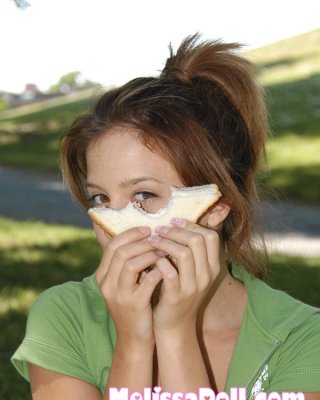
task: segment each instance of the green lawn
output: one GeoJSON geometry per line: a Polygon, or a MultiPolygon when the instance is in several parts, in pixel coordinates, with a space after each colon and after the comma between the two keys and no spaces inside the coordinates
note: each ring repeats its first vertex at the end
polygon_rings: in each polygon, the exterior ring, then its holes
{"type": "Polygon", "coordinates": [[[268,151],[270,172],[262,178],[262,182],[270,189],[275,190],[280,198],[314,203],[318,204],[320,200],[320,97],[320,54],[319,50],[320,36],[320,29],[251,51],[246,55],[261,67],[260,79],[265,88],[271,128],[271,138],[268,143],[268,151]]]}
{"type": "Polygon", "coordinates": [[[269,197],[271,192],[279,198],[283,200],[287,200],[311,203],[318,205],[320,204],[320,133],[318,137],[314,136],[308,138],[288,132],[287,134],[275,137],[268,142],[267,149],[269,157],[270,170],[265,174],[260,174],[260,181],[267,187],[263,190],[269,191],[269,197]]]}
{"type": "Polygon", "coordinates": [[[41,103],[0,112],[0,164],[44,170],[53,171],[58,171],[59,167],[59,148],[61,139],[67,128],[76,117],[83,113],[88,111],[94,100],[94,92],[90,91],[85,91],[72,96],[64,98],[45,101],[41,103]]]}
{"type": "MultiPolygon", "coordinates": [[[[30,400],[28,384],[22,379],[10,364],[9,359],[24,336],[25,327],[28,309],[37,296],[47,288],[71,280],[79,280],[93,273],[100,259],[101,251],[92,231],[82,229],[63,226],[45,224],[40,222],[19,222],[8,219],[0,218],[0,279],[1,283],[0,294],[0,326],[5,328],[0,330],[0,399],[13,400],[30,400]]],[[[273,255],[270,260],[271,270],[271,286],[284,290],[303,301],[316,306],[320,306],[320,258],[307,258],[289,257],[282,255],[273,255]]]]}

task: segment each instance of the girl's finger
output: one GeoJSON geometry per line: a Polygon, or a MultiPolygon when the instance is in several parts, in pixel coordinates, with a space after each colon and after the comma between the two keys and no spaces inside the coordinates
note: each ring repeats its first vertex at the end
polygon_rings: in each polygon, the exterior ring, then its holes
{"type": "Polygon", "coordinates": [[[106,246],[102,261],[99,268],[105,269],[105,277],[116,286],[118,283],[120,274],[125,263],[131,258],[136,257],[145,253],[153,249],[149,242],[146,238],[147,237],[147,233],[144,234],[140,232],[133,232],[129,236],[129,230],[128,235],[120,240],[116,239],[122,235],[120,235],[111,240],[106,246]]]}
{"type": "Polygon", "coordinates": [[[172,265],[168,259],[164,258],[159,258],[157,262],[156,263],[157,268],[160,272],[162,276],[163,280],[163,291],[166,291],[168,295],[172,298],[178,293],[180,292],[181,284],[180,286],[179,276],[177,271],[172,265]]]}
{"type": "MultiPolygon", "coordinates": [[[[207,251],[207,260],[208,260],[207,264],[208,272],[212,278],[216,278],[219,273],[220,268],[219,264],[220,238],[217,232],[211,229],[205,228],[197,224],[190,224],[189,227],[190,230],[199,234],[204,238],[206,251],[207,251]]],[[[201,274],[202,269],[197,272],[201,274]]]]}
{"type": "Polygon", "coordinates": [[[137,227],[129,229],[126,231],[110,239],[105,245],[103,249],[104,249],[104,253],[108,253],[108,254],[112,255],[118,247],[132,243],[146,237],[150,234],[150,228],[141,226],[142,227],[137,227]]]}
{"type": "MultiPolygon", "coordinates": [[[[199,234],[203,237],[205,245],[207,256],[207,264],[204,259],[204,258],[198,262],[196,262],[196,266],[200,266],[200,268],[196,268],[197,275],[203,276],[204,269],[214,278],[218,275],[219,271],[219,248],[220,242],[218,233],[214,230],[205,228],[197,224],[190,222],[186,220],[181,220],[173,219],[172,222],[174,225],[180,227],[182,231],[187,230],[199,234]]],[[[159,231],[161,236],[167,237],[166,233],[159,231]]],[[[197,240],[195,237],[194,239],[195,243],[197,240]]],[[[168,233],[172,232],[170,230],[168,233]]],[[[201,256],[204,257],[204,254],[201,256]]],[[[194,247],[198,247],[197,245],[194,247]]],[[[200,246],[200,239],[199,244],[200,246]]]]}
{"type": "Polygon", "coordinates": [[[156,263],[156,261],[161,257],[153,250],[139,256],[129,259],[125,264],[121,270],[119,276],[118,286],[121,290],[128,291],[133,291],[139,285],[138,280],[139,274],[143,272],[146,268],[156,263]]]}
{"type": "Polygon", "coordinates": [[[162,274],[159,269],[156,267],[149,272],[145,275],[138,286],[135,291],[135,294],[136,298],[140,298],[145,299],[149,302],[151,301],[152,294],[153,294],[156,287],[163,278],[162,274]]]}
{"type": "Polygon", "coordinates": [[[180,263],[183,267],[179,269],[179,274],[181,274],[181,279],[182,285],[186,285],[190,286],[192,282],[202,288],[209,284],[211,277],[211,273],[209,265],[207,245],[208,245],[206,239],[203,235],[205,229],[200,227],[196,224],[186,222],[184,228],[172,227],[170,230],[169,227],[158,228],[157,230],[162,238],[158,243],[157,248],[166,251],[177,260],[179,256],[166,246],[165,238],[176,243],[182,244],[185,248],[178,251],[178,255],[180,252],[180,263]],[[191,263],[193,259],[192,271],[193,276],[191,272],[191,263]]]}
{"type": "Polygon", "coordinates": [[[179,276],[180,283],[182,288],[188,289],[190,286],[194,286],[196,283],[196,278],[195,263],[194,256],[192,250],[188,246],[187,240],[186,236],[189,235],[185,232],[182,238],[175,235],[166,235],[169,238],[159,237],[157,242],[153,242],[151,237],[150,240],[153,246],[154,246],[159,250],[163,251],[169,254],[170,258],[172,258],[177,267],[179,276]],[[183,242],[183,244],[179,243],[183,242]]]}

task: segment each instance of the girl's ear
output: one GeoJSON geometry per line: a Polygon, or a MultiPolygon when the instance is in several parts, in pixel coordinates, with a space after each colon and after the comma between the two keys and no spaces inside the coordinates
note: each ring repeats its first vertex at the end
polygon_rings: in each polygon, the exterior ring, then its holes
{"type": "Polygon", "coordinates": [[[200,224],[207,227],[211,229],[218,230],[223,221],[225,220],[228,215],[230,211],[230,207],[227,203],[222,200],[220,200],[212,206],[206,213],[202,218],[200,221],[200,224]]]}

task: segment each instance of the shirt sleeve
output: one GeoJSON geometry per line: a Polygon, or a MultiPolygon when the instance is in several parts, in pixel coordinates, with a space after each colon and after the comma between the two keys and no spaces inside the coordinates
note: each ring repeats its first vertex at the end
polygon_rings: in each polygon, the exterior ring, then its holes
{"type": "Polygon", "coordinates": [[[289,335],[280,352],[277,360],[277,364],[270,379],[270,384],[267,392],[285,392],[309,392],[320,391],[320,313],[316,313],[308,318],[289,335]]]}
{"type": "Polygon", "coordinates": [[[76,288],[75,282],[74,285],[70,284],[66,284],[49,289],[41,294],[31,308],[29,314],[28,318],[25,338],[11,359],[11,361],[20,374],[30,382],[28,364],[30,363],[49,370],[81,379],[90,383],[95,384],[87,364],[82,337],[81,310],[79,298],[76,288]]]}

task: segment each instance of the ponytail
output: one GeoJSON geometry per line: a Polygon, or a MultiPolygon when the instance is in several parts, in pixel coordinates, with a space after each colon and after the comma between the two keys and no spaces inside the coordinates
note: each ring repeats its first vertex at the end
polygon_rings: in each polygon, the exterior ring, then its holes
{"type": "Polygon", "coordinates": [[[184,39],[175,55],[171,45],[169,47],[170,55],[160,77],[165,78],[173,78],[185,83],[191,83],[200,78],[205,84],[216,83],[224,92],[230,101],[239,112],[246,125],[248,132],[255,144],[255,150],[258,155],[262,151],[265,156],[264,145],[267,133],[267,116],[262,86],[258,85],[255,78],[256,70],[255,66],[248,60],[235,54],[242,46],[238,43],[223,43],[219,41],[203,41],[199,46],[199,33],[184,39]]]}

